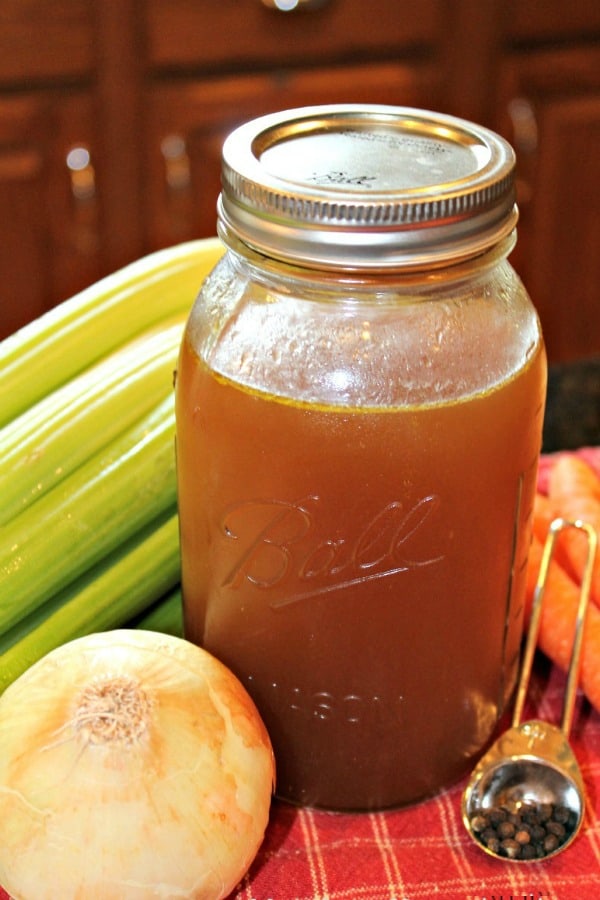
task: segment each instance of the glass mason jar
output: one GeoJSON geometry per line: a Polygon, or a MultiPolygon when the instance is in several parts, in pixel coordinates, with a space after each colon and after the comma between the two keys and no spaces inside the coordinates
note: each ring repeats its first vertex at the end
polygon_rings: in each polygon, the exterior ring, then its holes
{"type": "Polygon", "coordinates": [[[434,793],[465,774],[489,742],[513,691],[519,658],[525,571],[545,397],[546,361],[537,314],[507,258],[516,237],[512,150],[498,135],[463,120],[407,108],[347,106],[294,109],[255,120],[235,130],[225,143],[218,226],[227,251],[201,289],[184,333],[176,383],[177,455],[185,635],[212,652],[236,673],[256,702],[273,741],[278,771],[277,795],[291,802],[336,810],[371,810],[407,804],[434,793]]]}

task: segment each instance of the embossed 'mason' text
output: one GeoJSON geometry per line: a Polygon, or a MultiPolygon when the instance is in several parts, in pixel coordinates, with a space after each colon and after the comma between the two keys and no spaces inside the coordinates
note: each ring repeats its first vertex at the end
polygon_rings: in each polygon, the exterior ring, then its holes
{"type": "Polygon", "coordinates": [[[401,501],[392,501],[374,515],[365,518],[355,537],[323,536],[319,524],[320,497],[312,496],[293,502],[274,500],[253,500],[243,501],[228,508],[221,521],[221,532],[233,560],[222,582],[223,587],[236,589],[245,582],[264,590],[280,585],[286,579],[291,589],[284,599],[275,600],[270,606],[279,608],[319,595],[437,563],[444,557],[442,553],[433,552],[429,542],[423,542],[430,520],[441,501],[436,495],[427,495],[407,509],[401,501]],[[421,537],[418,545],[429,547],[425,554],[414,554],[413,540],[421,537]]]}

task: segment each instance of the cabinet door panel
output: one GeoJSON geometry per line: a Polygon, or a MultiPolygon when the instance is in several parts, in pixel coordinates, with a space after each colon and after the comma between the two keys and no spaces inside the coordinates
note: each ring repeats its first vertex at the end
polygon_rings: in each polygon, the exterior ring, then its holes
{"type": "Polygon", "coordinates": [[[597,249],[600,241],[600,48],[587,47],[576,50],[532,54],[511,60],[505,67],[500,107],[504,113],[497,124],[517,150],[518,196],[521,213],[518,245],[512,261],[526,284],[539,311],[551,361],[562,361],[600,353],[600,258],[597,249]]]}
{"type": "Polygon", "coordinates": [[[70,77],[91,72],[94,64],[93,13],[93,0],[54,0],[50,3],[37,0],[2,0],[0,7],[0,83],[15,83],[23,81],[29,84],[41,79],[70,77]]]}
{"type": "Polygon", "coordinates": [[[68,158],[71,150],[78,148],[85,154],[93,145],[92,106],[86,95],[69,94],[61,96],[43,92],[35,95],[0,98],[0,237],[0,332],[4,336],[99,277],[99,257],[98,206],[93,165],[82,166],[81,155],[68,158]]]}
{"type": "Polygon", "coordinates": [[[40,216],[34,213],[39,195],[43,188],[43,161],[36,151],[23,146],[22,148],[0,150],[0,274],[0,339],[15,330],[30,319],[40,314],[44,308],[44,277],[46,246],[44,238],[44,225],[40,216]]]}
{"type": "Polygon", "coordinates": [[[523,260],[524,277],[539,310],[550,357],[554,360],[564,360],[600,353],[600,162],[600,91],[597,96],[558,99],[540,112],[540,151],[536,176],[536,195],[528,214],[525,248],[528,257],[523,260]]]}
{"type": "Polygon", "coordinates": [[[595,0],[571,0],[567,3],[563,0],[504,0],[505,6],[504,12],[507,35],[513,40],[539,41],[550,38],[557,38],[563,41],[566,37],[575,38],[581,37],[585,39],[600,29],[600,4],[595,0]]]}
{"type": "Polygon", "coordinates": [[[268,112],[319,103],[370,102],[436,107],[439,91],[435,73],[426,66],[415,67],[388,64],[375,66],[344,67],[298,73],[282,73],[169,85],[155,88],[148,101],[147,118],[146,211],[147,243],[151,249],[195,237],[214,234],[216,227],[216,202],[220,187],[220,164],[222,144],[228,133],[244,121],[268,112]]]}

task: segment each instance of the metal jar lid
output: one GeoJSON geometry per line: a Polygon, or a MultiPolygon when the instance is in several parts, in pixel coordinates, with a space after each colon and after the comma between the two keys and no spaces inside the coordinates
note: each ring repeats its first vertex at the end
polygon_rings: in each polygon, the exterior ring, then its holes
{"type": "Polygon", "coordinates": [[[288,110],[255,119],[234,130],[223,145],[222,190],[218,203],[219,220],[240,240],[261,254],[304,266],[329,269],[363,270],[434,267],[480,254],[512,232],[517,219],[514,190],[514,152],[508,143],[494,132],[467,121],[442,114],[405,107],[345,104],[288,110]]]}

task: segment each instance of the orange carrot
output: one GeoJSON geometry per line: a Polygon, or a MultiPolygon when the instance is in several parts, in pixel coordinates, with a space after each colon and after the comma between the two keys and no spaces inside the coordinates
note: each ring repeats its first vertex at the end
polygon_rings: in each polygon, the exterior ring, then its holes
{"type": "MultiPolygon", "coordinates": [[[[549,497],[559,511],[560,515],[568,519],[581,519],[587,521],[600,536],[600,478],[587,463],[572,454],[565,454],[556,461],[550,472],[549,479],[549,497]]],[[[571,528],[561,534],[558,543],[562,560],[568,560],[568,567],[571,575],[580,583],[587,554],[587,542],[584,534],[571,528]]],[[[600,608],[600,553],[596,558],[592,580],[592,598],[600,608]]]]}
{"type": "Polygon", "coordinates": [[[533,513],[533,532],[542,543],[545,541],[551,522],[559,515],[555,502],[547,496],[537,492],[534,498],[533,513]]]}
{"type": "Polygon", "coordinates": [[[549,485],[548,494],[557,502],[579,498],[583,500],[593,499],[600,504],[600,477],[588,463],[574,454],[564,453],[557,458],[549,473],[549,485]]]}
{"type": "MultiPolygon", "coordinates": [[[[579,598],[579,587],[555,560],[551,561],[543,599],[537,647],[555,664],[565,672],[568,668],[571,657],[579,598]]],[[[600,711],[600,609],[590,604],[587,614],[581,653],[580,686],[595,710],[600,711]]],[[[526,621],[528,622],[543,551],[543,543],[534,535],[531,545],[527,569],[526,606],[526,621]]]]}

